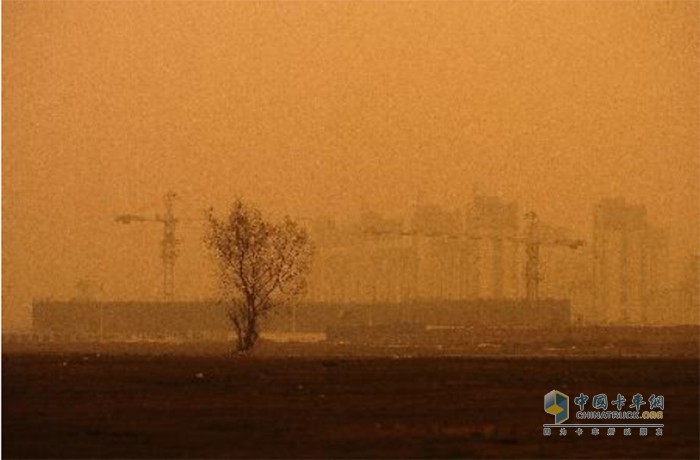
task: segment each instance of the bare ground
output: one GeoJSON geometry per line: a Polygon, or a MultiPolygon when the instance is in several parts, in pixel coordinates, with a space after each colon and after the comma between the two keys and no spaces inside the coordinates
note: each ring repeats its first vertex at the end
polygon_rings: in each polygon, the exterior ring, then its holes
{"type": "Polygon", "coordinates": [[[221,356],[98,356],[94,354],[3,354],[3,458],[489,458],[699,458],[698,359],[596,359],[420,358],[400,359],[378,358],[259,358],[239,359],[221,356]],[[602,393],[625,395],[629,400],[634,393],[665,395],[664,436],[593,436],[589,434],[543,437],[542,423],[551,423],[551,416],[543,412],[543,395],[554,388],[570,395],[602,393]]]}

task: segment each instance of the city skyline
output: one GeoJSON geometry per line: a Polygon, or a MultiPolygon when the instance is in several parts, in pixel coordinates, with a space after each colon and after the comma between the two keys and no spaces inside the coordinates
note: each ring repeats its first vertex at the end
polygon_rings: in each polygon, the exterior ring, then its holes
{"type": "MultiPolygon", "coordinates": [[[[645,206],[627,202],[620,197],[604,200],[594,206],[592,235],[577,234],[569,228],[537,220],[537,236],[529,236],[529,215],[517,203],[490,196],[474,195],[471,202],[458,209],[443,208],[434,203],[417,200],[401,217],[388,218],[380,213],[367,210],[341,222],[325,218],[299,220],[310,231],[315,251],[308,292],[302,301],[336,304],[370,303],[377,306],[425,301],[446,301],[486,299],[510,301],[528,299],[527,244],[532,237],[540,248],[539,274],[540,298],[570,301],[573,321],[588,324],[682,324],[698,322],[692,303],[697,296],[687,279],[694,276],[689,264],[698,255],[686,253],[676,260],[670,255],[668,234],[648,219],[645,206]]],[[[150,249],[150,270],[159,269],[156,277],[151,276],[151,296],[134,297],[114,296],[113,286],[95,278],[81,278],[66,296],[36,296],[31,302],[45,300],[143,300],[158,301],[163,299],[161,240],[150,249]]],[[[193,271],[192,259],[206,263],[207,251],[201,246],[198,254],[187,253],[184,261],[176,257],[174,267],[176,290],[172,301],[211,300],[213,289],[206,285],[197,291],[182,292],[183,272],[193,271]]],[[[163,212],[130,216],[134,230],[161,235],[163,212]],[[158,225],[139,226],[143,219],[153,219],[158,225]]],[[[176,233],[176,252],[180,253],[181,234],[176,233]]],[[[144,279],[137,287],[144,288],[147,283],[144,279]]],[[[116,220],[123,220],[130,215],[120,215],[116,220]]],[[[180,224],[190,223],[186,217],[180,224]]]]}

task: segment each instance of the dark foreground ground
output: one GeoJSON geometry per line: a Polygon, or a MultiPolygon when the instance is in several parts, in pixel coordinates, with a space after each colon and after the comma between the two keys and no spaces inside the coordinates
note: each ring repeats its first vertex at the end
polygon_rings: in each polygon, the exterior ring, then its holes
{"type": "Polygon", "coordinates": [[[597,359],[427,358],[393,359],[250,358],[153,356],[39,355],[3,355],[2,436],[3,458],[276,458],[280,457],[367,458],[435,458],[474,457],[511,458],[699,458],[698,359],[597,359]],[[552,423],[552,416],[543,412],[543,395],[554,388],[571,396],[571,412],[576,412],[573,397],[579,393],[616,395],[621,392],[629,401],[634,393],[665,395],[664,435],[624,436],[620,431],[613,437],[586,433],[579,437],[571,430],[562,438],[556,429],[551,437],[544,437],[542,423],[552,423]]]}

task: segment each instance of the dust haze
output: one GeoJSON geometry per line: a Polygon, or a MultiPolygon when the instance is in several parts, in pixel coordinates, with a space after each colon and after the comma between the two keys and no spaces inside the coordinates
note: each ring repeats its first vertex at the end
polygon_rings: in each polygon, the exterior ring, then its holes
{"type": "Polygon", "coordinates": [[[700,247],[700,5],[699,1],[290,1],[4,1],[2,10],[2,449],[7,458],[666,458],[699,458],[700,247]]]}
{"type": "MultiPolygon", "coordinates": [[[[126,213],[152,216],[163,211],[163,194],[172,189],[180,195],[174,210],[180,219],[177,238],[181,240],[175,273],[178,300],[207,300],[214,289],[213,266],[202,245],[202,212],[211,206],[222,210],[237,195],[250,200],[272,216],[287,214],[310,227],[329,221],[349,235],[369,214],[397,223],[394,228],[409,230],[423,208],[456,218],[457,232],[468,233],[470,211],[481,196],[517,205],[517,235],[527,230],[524,214],[534,210],[542,223],[587,244],[577,251],[557,250],[542,255],[542,297],[571,298],[574,317],[594,322],[600,313],[589,293],[601,275],[595,275],[595,207],[614,200],[624,208],[644,207],[644,224],[661,236],[649,245],[665,254],[652,278],[667,311],[657,322],[697,322],[697,315],[680,300],[697,273],[698,235],[698,2],[442,2],[438,3],[206,2],[3,2],[3,331],[29,331],[31,302],[38,299],[71,300],[80,295],[79,282],[88,280],[101,286],[101,300],[162,299],[161,226],[143,224],[119,225],[113,217],[126,213]]],[[[524,247],[503,261],[513,284],[500,295],[511,298],[525,296],[523,273],[524,247]]],[[[312,290],[320,299],[340,272],[325,278],[317,273],[329,269],[320,250],[312,290]]],[[[443,296],[494,298],[493,281],[486,280],[480,288],[443,296]]],[[[360,301],[383,298],[375,291],[336,294],[360,301]]],[[[361,260],[364,246],[356,241],[345,249],[361,260]]],[[[391,284],[386,270],[372,273],[377,283],[391,284]]],[[[484,261],[494,251],[484,242],[484,261]]],[[[643,321],[655,323],[654,310],[643,321]]],[[[621,314],[603,321],[623,321],[621,314]]]]}

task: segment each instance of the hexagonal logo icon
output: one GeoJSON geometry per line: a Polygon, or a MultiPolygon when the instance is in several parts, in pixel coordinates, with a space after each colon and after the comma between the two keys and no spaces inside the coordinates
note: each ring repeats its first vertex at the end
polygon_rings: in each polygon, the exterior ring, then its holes
{"type": "Polygon", "coordinates": [[[569,419],[569,397],[563,393],[556,390],[552,390],[544,396],[544,411],[549,414],[554,415],[555,419],[555,424],[560,424],[569,419]]]}

